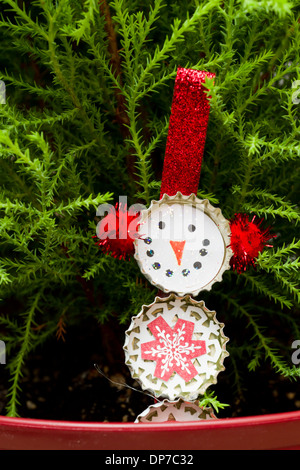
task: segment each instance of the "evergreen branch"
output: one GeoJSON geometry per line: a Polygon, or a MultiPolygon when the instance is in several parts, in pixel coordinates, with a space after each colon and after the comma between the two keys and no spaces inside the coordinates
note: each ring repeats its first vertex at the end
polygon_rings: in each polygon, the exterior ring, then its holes
{"type": "Polygon", "coordinates": [[[85,208],[85,209],[89,209],[92,205],[92,207],[97,208],[101,204],[103,204],[111,200],[113,195],[112,193],[108,193],[94,197],[91,195],[84,199],[81,195],[75,200],[73,200],[66,204],[62,203],[56,206],[55,208],[50,211],[54,213],[63,213],[65,212],[71,215],[74,210],[85,208]]]}
{"type": "Polygon", "coordinates": [[[110,257],[108,256],[102,256],[98,261],[88,268],[85,271],[82,277],[87,280],[89,280],[99,274],[100,270],[101,271],[105,272],[108,268],[110,263],[110,257]]]}
{"type": "Polygon", "coordinates": [[[162,7],[162,0],[155,0],[154,7],[150,6],[149,14],[147,20],[143,12],[138,12],[134,15],[130,16],[127,8],[124,8],[124,4],[123,0],[116,0],[110,4],[116,13],[114,20],[119,24],[120,28],[119,32],[123,39],[122,41],[123,49],[122,54],[125,60],[124,66],[128,76],[133,76],[138,73],[138,70],[140,66],[140,60],[143,53],[143,47],[151,30],[154,23],[158,19],[158,14],[162,7]],[[131,55],[134,50],[134,56],[131,55]]]}
{"type": "Polygon", "coordinates": [[[254,370],[259,365],[261,356],[260,349],[264,350],[265,357],[270,360],[272,365],[277,372],[285,376],[294,376],[295,372],[294,368],[289,368],[285,361],[279,356],[279,350],[272,345],[277,343],[273,338],[267,337],[264,333],[264,329],[257,323],[254,315],[249,313],[246,308],[238,304],[236,300],[232,298],[228,299],[230,304],[234,305],[234,307],[239,309],[242,314],[247,318],[248,323],[252,328],[254,332],[254,336],[258,343],[258,348],[255,355],[249,364],[249,370],[254,370]]]}
{"type": "MultiPolygon", "coordinates": [[[[28,206],[24,203],[15,199],[14,201],[10,200],[10,199],[0,195],[0,209],[3,210],[5,214],[26,214],[32,216],[39,216],[40,214],[39,210],[34,207],[31,203],[28,206]]],[[[8,226],[8,230],[12,227],[8,226]]]]}
{"type": "MultiPolygon", "coordinates": [[[[112,69],[112,74],[116,79],[121,81],[121,63],[120,56],[118,48],[117,40],[117,36],[115,30],[110,13],[110,10],[106,0],[100,0],[99,5],[101,13],[105,19],[105,25],[108,38],[109,46],[110,58],[110,62],[112,69]]],[[[106,63],[105,59],[103,63],[106,63]]]]}
{"type": "MultiPolygon", "coordinates": [[[[113,76],[115,96],[117,102],[116,115],[116,119],[119,124],[123,139],[125,140],[129,137],[129,133],[128,129],[129,121],[126,111],[125,97],[122,80],[121,61],[117,41],[117,37],[110,13],[110,10],[106,0],[101,0],[99,5],[101,13],[104,17],[109,44],[109,48],[111,68],[104,67],[108,71],[110,76],[113,76]]],[[[126,158],[127,168],[130,176],[134,179],[134,166],[132,153],[130,150],[126,158]]],[[[100,61],[103,65],[103,60],[100,61]]],[[[105,59],[104,62],[106,64],[105,59]]]]}
{"type": "Polygon", "coordinates": [[[270,285],[266,280],[265,275],[261,276],[255,276],[248,273],[243,273],[242,276],[245,277],[246,283],[249,282],[254,289],[261,294],[263,294],[275,302],[280,304],[281,308],[286,307],[290,309],[294,304],[288,299],[286,297],[282,292],[278,292],[274,287],[274,285],[270,285]]]}
{"type": "Polygon", "coordinates": [[[203,397],[200,398],[199,403],[199,407],[210,407],[214,408],[217,413],[218,413],[219,409],[223,409],[228,406],[229,406],[229,404],[221,403],[217,398],[214,393],[214,392],[209,391],[211,392],[205,392],[203,397]]]}
{"type": "Polygon", "coordinates": [[[50,127],[54,125],[54,124],[63,123],[66,121],[73,121],[76,115],[78,110],[76,109],[67,110],[63,112],[59,113],[55,113],[45,110],[44,117],[40,117],[40,114],[31,111],[27,116],[23,115],[22,117],[18,115],[18,113],[13,114],[15,110],[13,111],[11,107],[9,110],[4,107],[0,108],[0,116],[2,116],[6,119],[12,122],[11,128],[7,126],[8,130],[15,131],[22,126],[31,130],[31,127],[37,127],[39,128],[44,126],[50,127]]]}
{"type": "Polygon", "coordinates": [[[43,181],[47,180],[47,174],[44,167],[43,163],[37,158],[31,159],[29,149],[26,149],[24,153],[20,148],[18,141],[13,142],[10,137],[8,133],[4,131],[0,131],[0,143],[4,144],[8,148],[11,153],[17,157],[16,162],[26,166],[31,175],[34,176],[37,181],[43,181]]]}
{"type": "Polygon", "coordinates": [[[297,207],[296,205],[291,204],[283,199],[283,198],[275,194],[273,194],[268,191],[263,189],[256,188],[249,191],[246,194],[247,197],[255,197],[262,200],[267,202],[272,201],[276,203],[278,205],[288,210],[292,211],[296,211],[297,207]]]}
{"type": "MultiPolygon", "coordinates": [[[[23,89],[28,92],[36,95],[41,97],[46,101],[49,99],[62,99],[63,95],[60,90],[55,89],[48,86],[44,88],[37,85],[36,84],[32,85],[26,81],[20,76],[18,80],[16,77],[12,76],[5,72],[0,72],[0,78],[6,83],[10,83],[18,89],[23,89]]],[[[1,112],[5,111],[1,109],[1,112]]]]}
{"type": "MultiPolygon", "coordinates": [[[[50,11],[47,12],[48,16],[48,51],[51,62],[53,69],[58,81],[67,92],[71,99],[73,104],[79,111],[95,140],[102,146],[102,142],[99,138],[92,122],[83,106],[72,85],[67,79],[62,71],[56,52],[56,44],[55,40],[56,36],[55,23],[56,18],[59,14],[59,7],[53,16],[51,16],[50,11]]],[[[62,4],[60,2],[60,7],[62,4]]]]}
{"type": "Polygon", "coordinates": [[[290,245],[281,247],[274,251],[260,253],[257,260],[258,266],[268,272],[272,272],[276,278],[292,295],[296,299],[299,304],[300,302],[300,295],[299,282],[293,280],[293,274],[299,272],[300,264],[300,259],[295,257],[295,250],[298,250],[300,246],[300,241],[296,242],[295,239],[290,245]]]}
{"type": "Polygon", "coordinates": [[[271,141],[267,141],[265,138],[259,137],[257,132],[255,136],[249,136],[244,142],[245,146],[249,149],[250,153],[252,154],[256,153],[255,163],[260,165],[265,162],[268,158],[272,159],[274,162],[278,162],[279,157],[281,161],[285,161],[297,159],[300,155],[300,145],[292,139],[288,138],[285,139],[285,143],[283,144],[281,139],[277,138],[271,141]]]}
{"type": "Polygon", "coordinates": [[[9,399],[7,405],[7,416],[13,417],[18,416],[17,410],[17,406],[19,405],[18,395],[21,390],[19,383],[20,379],[22,376],[22,369],[26,357],[33,345],[33,339],[32,326],[34,323],[34,316],[38,307],[41,297],[43,293],[43,288],[31,300],[31,305],[26,315],[25,321],[23,329],[23,335],[22,340],[19,351],[15,357],[10,363],[9,367],[11,372],[11,386],[8,392],[7,396],[9,399]]]}
{"type": "Polygon", "coordinates": [[[66,328],[65,317],[65,312],[67,309],[66,307],[61,315],[57,324],[56,336],[57,340],[62,340],[64,343],[65,341],[66,328]]]}
{"type": "Polygon", "coordinates": [[[272,250],[264,251],[260,252],[257,259],[259,266],[268,271],[272,270],[276,271],[281,270],[283,265],[282,260],[288,256],[294,256],[296,250],[299,250],[300,246],[300,240],[296,241],[295,239],[288,245],[284,245],[276,250],[272,250]]]}
{"type": "Polygon", "coordinates": [[[261,52],[252,59],[245,61],[240,65],[235,68],[227,77],[223,85],[227,88],[228,84],[227,80],[230,80],[231,85],[235,83],[241,87],[239,93],[243,93],[245,85],[247,81],[252,79],[254,72],[258,69],[264,64],[268,62],[274,55],[273,50],[264,50],[261,52]]]}
{"type": "Polygon", "coordinates": [[[60,30],[65,34],[75,40],[78,44],[80,40],[84,37],[88,37],[91,31],[91,25],[95,25],[95,15],[98,10],[98,0],[85,0],[82,13],[83,14],[83,18],[76,22],[76,26],[70,25],[66,25],[60,30]]]}
{"type": "Polygon", "coordinates": [[[16,1],[12,0],[2,0],[2,1],[10,6],[12,11],[14,11],[28,26],[28,33],[33,35],[37,35],[46,40],[48,39],[47,33],[45,31],[37,21],[35,23],[31,18],[26,12],[25,9],[21,9],[18,5],[16,1]]]}
{"type": "Polygon", "coordinates": [[[262,12],[264,11],[270,14],[274,12],[280,17],[285,17],[291,14],[293,6],[293,2],[280,1],[274,0],[271,1],[267,0],[257,1],[259,0],[243,0],[241,1],[243,9],[248,13],[253,11],[262,12]]]}
{"type": "MultiPolygon", "coordinates": [[[[300,280],[292,282],[294,281],[289,277],[280,272],[275,272],[275,275],[278,280],[286,289],[290,291],[290,293],[294,296],[299,306],[300,304],[300,294],[299,281],[300,280]]],[[[299,272],[300,266],[300,262],[299,260],[297,267],[297,272],[299,272]]]]}
{"type": "MultiPolygon", "coordinates": [[[[2,315],[1,317],[0,315],[0,324],[4,326],[7,329],[9,329],[15,332],[19,330],[19,325],[17,321],[18,320],[11,319],[7,314],[6,316],[2,315]]],[[[10,337],[8,333],[7,338],[9,338],[10,337]]]]}
{"type": "Polygon", "coordinates": [[[151,78],[150,74],[153,69],[157,68],[160,61],[167,59],[168,55],[175,49],[176,45],[184,39],[184,34],[193,30],[201,17],[206,15],[219,4],[219,0],[210,0],[209,2],[196,8],[191,18],[188,18],[181,24],[180,20],[176,19],[171,27],[172,31],[170,38],[166,38],[162,48],[160,49],[157,47],[153,56],[147,60],[146,67],[141,72],[139,77],[133,86],[134,101],[138,100],[137,96],[141,88],[146,81],[151,78]]]}
{"type": "Polygon", "coordinates": [[[197,195],[198,198],[203,199],[207,199],[213,204],[219,204],[219,200],[218,199],[214,194],[210,193],[206,193],[206,192],[202,190],[198,190],[197,195]]]}
{"type": "Polygon", "coordinates": [[[243,206],[246,212],[252,212],[260,216],[264,216],[266,219],[270,214],[274,218],[277,216],[288,219],[290,222],[295,220],[296,224],[300,221],[300,216],[299,212],[291,208],[291,206],[287,209],[284,207],[275,208],[272,204],[268,207],[252,204],[254,203],[244,203],[243,206]]]}
{"type": "Polygon", "coordinates": [[[6,270],[5,270],[3,266],[1,266],[2,262],[0,265],[0,285],[7,284],[11,283],[12,281],[11,277],[9,275],[6,270]]]}
{"type": "MultiPolygon", "coordinates": [[[[242,202],[241,205],[246,212],[252,212],[258,215],[262,215],[267,218],[271,214],[274,218],[278,216],[286,218],[290,221],[295,221],[297,225],[300,218],[300,214],[296,205],[290,203],[279,196],[275,194],[273,194],[266,190],[256,188],[251,190],[246,190],[243,195],[243,199],[257,198],[261,200],[260,204],[256,204],[248,202],[242,202]],[[270,201],[272,201],[280,207],[275,208],[273,204],[270,204],[270,201]],[[268,206],[264,206],[262,202],[268,202],[269,204],[268,206]]],[[[241,194],[242,191],[240,186],[236,185],[233,188],[233,192],[237,192],[241,194]]]]}

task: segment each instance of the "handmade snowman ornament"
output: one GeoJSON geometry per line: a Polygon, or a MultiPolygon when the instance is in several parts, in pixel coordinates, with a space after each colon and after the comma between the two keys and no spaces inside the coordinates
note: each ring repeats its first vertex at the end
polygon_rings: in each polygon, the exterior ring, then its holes
{"type": "MultiPolygon", "coordinates": [[[[128,214],[126,208],[122,206],[116,208],[118,222],[113,234],[127,233],[127,237],[116,236],[114,240],[99,237],[102,250],[119,259],[129,257],[133,253],[142,273],[158,290],[158,294],[150,305],[143,305],[139,313],[132,317],[130,326],[126,332],[124,345],[125,359],[133,378],[139,382],[143,390],[147,390],[157,399],[164,399],[143,412],[135,422],[202,420],[212,416],[210,411],[199,408],[198,401],[208,387],[217,382],[217,375],[224,370],[224,359],[229,355],[226,349],[227,338],[223,331],[224,325],[217,320],[216,311],[210,311],[201,300],[194,299],[200,292],[210,290],[214,283],[222,281],[223,273],[232,266],[238,272],[244,271],[247,265],[254,264],[254,260],[272,236],[268,229],[259,229],[261,221],[249,220],[246,214],[238,214],[229,222],[223,215],[220,208],[213,207],[207,199],[201,200],[197,196],[210,107],[208,94],[214,78],[212,73],[178,67],[176,76],[161,185],[160,200],[152,201],[148,209],[143,210],[139,218],[128,214]],[[130,229],[132,219],[136,223],[134,231],[130,229]]],[[[104,227],[110,223],[110,213],[102,223],[104,227]]]]}
{"type": "MultiPolygon", "coordinates": [[[[227,338],[223,332],[224,325],[217,321],[216,312],[208,310],[203,301],[197,301],[192,298],[204,290],[210,290],[214,283],[221,280],[225,270],[230,268],[230,260],[232,253],[230,246],[230,225],[219,208],[213,207],[208,201],[197,198],[197,193],[209,111],[209,102],[203,86],[207,77],[211,79],[214,75],[204,72],[179,68],[175,84],[162,180],[160,201],[151,201],[150,207],[142,212],[137,235],[134,242],[136,260],[144,276],[160,291],[152,304],[143,306],[138,315],[133,317],[124,343],[125,361],[133,377],[140,383],[142,389],[150,391],[156,398],[165,397],[162,407],[174,407],[174,401],[179,399],[183,409],[190,409],[189,404],[205,393],[206,389],[217,381],[217,376],[224,368],[223,362],[228,355],[226,348],[227,338]]],[[[152,409],[144,411],[143,416],[152,416],[152,409]]],[[[161,419],[171,413],[161,413],[161,419]]],[[[186,416],[179,414],[179,419],[185,420],[186,416]]],[[[206,415],[197,413],[198,419],[206,415]]]]}

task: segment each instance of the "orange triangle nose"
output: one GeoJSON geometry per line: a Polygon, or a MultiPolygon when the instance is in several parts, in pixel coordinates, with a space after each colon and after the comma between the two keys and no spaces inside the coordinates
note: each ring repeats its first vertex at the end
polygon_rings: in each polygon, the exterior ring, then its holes
{"type": "Polygon", "coordinates": [[[170,241],[170,243],[176,256],[179,267],[181,265],[181,261],[185,244],[185,240],[183,241],[170,241]]]}

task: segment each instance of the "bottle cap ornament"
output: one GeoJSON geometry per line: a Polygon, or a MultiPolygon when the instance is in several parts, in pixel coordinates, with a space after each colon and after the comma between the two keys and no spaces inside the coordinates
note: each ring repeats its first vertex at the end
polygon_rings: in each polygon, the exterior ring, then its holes
{"type": "Polygon", "coordinates": [[[138,423],[152,423],[172,421],[180,422],[195,421],[208,420],[217,419],[211,408],[205,408],[199,407],[197,403],[186,402],[180,399],[172,402],[165,400],[150,406],[138,416],[135,422],[138,423]]]}
{"type": "Polygon", "coordinates": [[[164,293],[175,292],[179,295],[191,294],[195,296],[202,290],[210,290],[214,282],[221,281],[223,272],[230,267],[230,260],[232,253],[230,246],[230,228],[229,223],[222,215],[221,210],[212,206],[208,200],[200,200],[193,194],[185,196],[178,192],[174,197],[164,194],[160,201],[152,201],[148,210],[143,211],[138,229],[139,237],[135,239],[135,257],[142,272],[149,281],[164,293]]]}
{"type": "Polygon", "coordinates": [[[151,305],[144,305],[141,311],[137,316],[132,318],[131,324],[126,333],[125,348],[125,362],[129,367],[132,376],[140,383],[143,390],[147,390],[157,397],[165,397],[170,400],[181,398],[187,401],[196,400],[212,384],[217,382],[216,378],[219,372],[224,370],[223,361],[228,355],[225,346],[228,339],[223,333],[223,325],[216,320],[216,313],[208,310],[203,301],[197,302],[188,295],[181,298],[172,293],[168,298],[161,298],[157,297],[151,305]]]}

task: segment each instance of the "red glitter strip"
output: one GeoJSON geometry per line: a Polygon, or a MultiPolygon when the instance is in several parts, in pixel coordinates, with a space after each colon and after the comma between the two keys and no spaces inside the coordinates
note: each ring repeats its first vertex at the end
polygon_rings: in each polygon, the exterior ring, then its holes
{"type": "Polygon", "coordinates": [[[179,190],[183,195],[197,194],[208,123],[210,105],[204,90],[203,84],[206,77],[214,78],[215,74],[207,72],[190,69],[178,68],[174,90],[166,149],[162,178],[160,199],[165,193],[171,196],[175,195],[179,190]]]}

